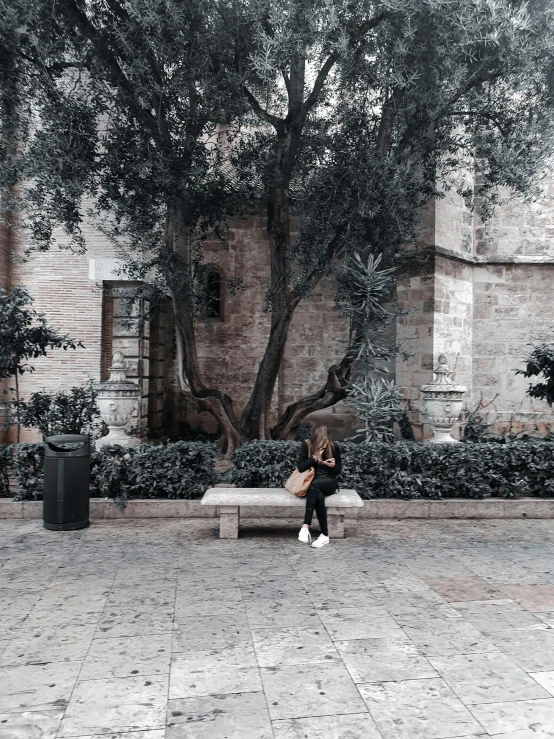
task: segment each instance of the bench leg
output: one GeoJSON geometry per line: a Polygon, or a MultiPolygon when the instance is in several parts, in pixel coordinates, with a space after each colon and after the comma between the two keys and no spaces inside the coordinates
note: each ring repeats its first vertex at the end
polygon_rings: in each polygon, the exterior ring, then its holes
{"type": "Polygon", "coordinates": [[[239,534],[239,506],[220,506],[220,530],[219,539],[237,539],[239,534]]]}
{"type": "Polygon", "coordinates": [[[330,508],[327,513],[329,535],[331,539],[340,539],[344,538],[344,515],[340,509],[334,509],[330,508]]]}

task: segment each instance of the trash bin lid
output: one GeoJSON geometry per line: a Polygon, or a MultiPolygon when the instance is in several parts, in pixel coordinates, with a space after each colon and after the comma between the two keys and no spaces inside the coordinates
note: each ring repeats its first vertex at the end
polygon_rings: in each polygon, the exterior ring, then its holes
{"type": "Polygon", "coordinates": [[[55,457],[68,455],[75,456],[87,456],[90,452],[90,437],[86,435],[76,434],[63,434],[44,437],[45,451],[45,456],[55,456],[55,457]]]}

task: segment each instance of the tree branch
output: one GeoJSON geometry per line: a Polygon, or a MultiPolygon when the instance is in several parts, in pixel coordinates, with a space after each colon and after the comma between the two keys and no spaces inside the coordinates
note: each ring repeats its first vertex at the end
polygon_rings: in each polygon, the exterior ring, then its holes
{"type": "MultiPolygon", "coordinates": [[[[106,0],[107,3],[116,17],[129,24],[133,24],[136,29],[137,26],[136,21],[130,16],[119,0],[106,0]]],[[[145,55],[150,65],[151,70],[156,82],[161,89],[163,86],[163,81],[156,58],[155,57],[151,48],[147,47],[145,51],[145,55]]],[[[143,36],[148,44],[148,37],[147,35],[143,36]]]]}
{"type": "MultiPolygon", "coordinates": [[[[338,246],[341,238],[348,225],[346,222],[337,227],[334,235],[327,245],[325,258],[328,265],[332,260],[336,255],[338,246]]],[[[305,285],[313,282],[312,289],[316,286],[324,275],[324,271],[319,267],[315,267],[304,280],[305,285]]],[[[291,296],[292,300],[300,300],[303,294],[303,293],[299,288],[292,291],[291,296]]]]}
{"type": "Polygon", "coordinates": [[[137,118],[147,125],[151,133],[157,137],[159,132],[156,119],[152,114],[138,103],[133,86],[123,71],[105,36],[95,28],[87,16],[73,0],[66,0],[62,6],[83,35],[91,43],[97,54],[99,59],[104,61],[112,83],[116,86],[137,118]]]}
{"type": "Polygon", "coordinates": [[[451,116],[476,116],[483,117],[489,120],[494,123],[504,138],[508,137],[506,133],[500,124],[497,120],[494,115],[485,112],[479,111],[453,111],[444,115],[451,116]]]}
{"type": "Polygon", "coordinates": [[[352,365],[355,359],[354,355],[350,354],[344,357],[339,365],[334,365],[329,368],[327,379],[323,387],[314,393],[303,398],[289,405],[271,432],[271,437],[275,439],[286,438],[301,422],[308,414],[334,405],[347,397],[347,386],[350,378],[352,365]]]}
{"type": "MultiPolygon", "coordinates": [[[[320,70],[316,78],[313,89],[304,104],[306,112],[317,102],[319,95],[330,72],[339,57],[339,53],[336,51],[330,54],[320,70]]],[[[383,12],[362,24],[357,26],[351,31],[357,40],[374,28],[388,16],[388,12],[383,12]]]]}
{"type": "Polygon", "coordinates": [[[285,69],[281,69],[283,80],[284,80],[287,91],[290,100],[290,98],[292,93],[291,90],[291,84],[289,76],[287,74],[285,69]]]}
{"type": "Polygon", "coordinates": [[[333,52],[327,59],[317,75],[312,91],[304,103],[303,107],[306,114],[318,100],[320,94],[324,84],[332,68],[338,59],[339,56],[337,52],[333,52]]]}
{"type": "Polygon", "coordinates": [[[447,114],[448,109],[454,104],[458,102],[461,97],[467,92],[479,84],[497,79],[502,76],[502,72],[494,72],[492,71],[481,74],[485,66],[484,63],[480,65],[479,69],[470,75],[465,85],[462,86],[441,108],[435,118],[437,122],[442,116],[447,114]]]}
{"type": "Polygon", "coordinates": [[[267,122],[279,131],[283,124],[283,120],[277,116],[274,115],[263,109],[259,102],[243,82],[241,86],[244,93],[254,111],[262,121],[263,120],[267,122]]]}

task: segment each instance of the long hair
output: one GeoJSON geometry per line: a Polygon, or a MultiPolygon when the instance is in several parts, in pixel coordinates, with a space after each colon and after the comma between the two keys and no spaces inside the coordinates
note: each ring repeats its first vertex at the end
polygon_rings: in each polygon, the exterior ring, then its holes
{"type": "Polygon", "coordinates": [[[333,455],[333,446],[328,427],[323,425],[315,428],[312,432],[310,439],[312,454],[316,452],[323,444],[326,444],[322,457],[324,459],[330,459],[333,455]]]}

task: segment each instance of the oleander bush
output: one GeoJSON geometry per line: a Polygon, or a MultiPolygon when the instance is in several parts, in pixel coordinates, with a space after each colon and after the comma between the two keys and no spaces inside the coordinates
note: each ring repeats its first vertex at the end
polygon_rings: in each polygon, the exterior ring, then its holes
{"type": "MultiPolygon", "coordinates": [[[[439,499],[460,497],[465,498],[481,498],[491,495],[514,497],[518,495],[547,497],[554,496],[554,436],[542,437],[525,437],[503,443],[491,442],[452,444],[429,444],[406,441],[392,443],[376,442],[357,444],[346,442],[340,443],[344,471],[339,481],[343,487],[356,489],[363,498],[381,497],[410,499],[419,498],[439,499]]],[[[263,487],[282,486],[296,465],[299,443],[290,441],[252,441],[242,445],[233,455],[233,468],[223,475],[226,481],[241,487],[263,487]]]]}

